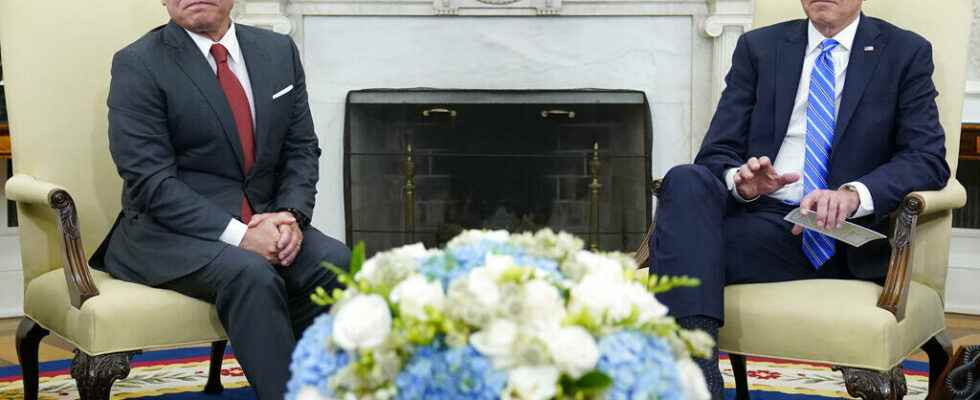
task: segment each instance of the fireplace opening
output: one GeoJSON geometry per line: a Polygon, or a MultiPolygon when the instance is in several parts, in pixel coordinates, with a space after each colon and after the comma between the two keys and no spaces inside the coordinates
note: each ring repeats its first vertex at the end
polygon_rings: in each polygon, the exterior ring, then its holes
{"type": "Polygon", "coordinates": [[[365,241],[370,253],[408,243],[423,242],[428,248],[441,245],[464,229],[506,229],[513,232],[534,231],[545,227],[571,232],[586,240],[587,245],[602,250],[633,250],[642,240],[651,218],[651,130],[649,106],[643,92],[606,90],[537,91],[413,90],[375,89],[349,92],[346,108],[344,154],[346,231],[349,244],[365,241]]]}

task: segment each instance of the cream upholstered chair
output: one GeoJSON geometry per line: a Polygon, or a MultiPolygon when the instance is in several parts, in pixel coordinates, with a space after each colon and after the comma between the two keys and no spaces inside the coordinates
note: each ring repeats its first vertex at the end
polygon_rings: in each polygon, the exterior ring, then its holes
{"type": "MultiPolygon", "coordinates": [[[[848,391],[852,396],[868,399],[900,399],[908,392],[899,364],[920,347],[928,352],[930,363],[930,385],[934,385],[952,354],[951,344],[945,334],[943,299],[948,260],[952,210],[966,204],[965,189],[953,178],[945,189],[938,191],[909,193],[894,217],[894,233],[890,238],[893,249],[885,287],[868,282],[837,280],[812,280],[778,283],[734,285],[725,289],[726,324],[719,333],[719,348],[730,354],[740,400],[749,398],[744,355],[762,356],[830,364],[843,373],[848,391]]],[[[866,2],[864,9],[867,15],[879,17],[921,34],[933,43],[936,68],[934,78],[940,94],[938,101],[943,125],[946,130],[947,159],[955,177],[965,76],[966,52],[973,8],[970,0],[954,0],[938,3],[915,0],[890,0],[886,2],[866,2]]],[[[756,27],[804,16],[799,2],[782,0],[757,0],[756,27]]],[[[647,263],[649,236],[636,255],[641,266],[647,263]]]]}
{"type": "Polygon", "coordinates": [[[17,332],[16,343],[24,378],[24,398],[35,399],[38,394],[38,343],[48,332],[64,339],[78,349],[70,371],[76,379],[83,399],[108,399],[113,380],[128,376],[130,357],[139,350],[198,343],[214,343],[208,391],[220,390],[220,371],[225,335],[212,305],[172,292],[124,282],[89,268],[85,256],[103,239],[120,207],[121,182],[109,157],[106,133],[106,96],[111,56],[117,50],[155,26],[166,22],[165,9],[157,2],[142,0],[117,0],[111,6],[85,2],[0,2],[0,43],[3,47],[8,109],[12,133],[15,177],[8,181],[6,196],[17,201],[24,284],[24,319],[17,332]]]}

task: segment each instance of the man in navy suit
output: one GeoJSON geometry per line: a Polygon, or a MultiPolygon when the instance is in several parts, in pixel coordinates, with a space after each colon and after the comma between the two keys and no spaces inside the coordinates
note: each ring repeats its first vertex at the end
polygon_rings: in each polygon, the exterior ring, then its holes
{"type": "MultiPolygon", "coordinates": [[[[718,107],[694,164],[675,167],[664,178],[651,247],[652,270],[659,274],[695,276],[703,282],[699,288],[675,290],[660,296],[683,327],[704,329],[715,336],[723,320],[724,285],[822,278],[883,281],[890,249],[886,240],[855,248],[782,220],[795,207],[814,213],[821,227],[837,226],[847,220],[884,233],[890,215],[909,192],[943,188],[950,174],[945,158],[944,133],[938,121],[931,44],[919,35],[861,13],[862,0],[800,0],[808,19],[790,21],[747,32],[738,42],[718,107]]],[[[716,355],[700,362],[716,398],[720,398],[722,386],[716,355]]]]}
{"type": "Polygon", "coordinates": [[[297,48],[288,36],[231,22],[230,13],[235,0],[162,0],[172,20],[121,50],[114,56],[108,102],[109,141],[112,157],[124,182],[121,213],[109,235],[90,263],[120,279],[176,291],[214,304],[249,382],[260,399],[281,399],[288,379],[291,356],[297,338],[323,309],[310,302],[310,294],[317,286],[329,289],[337,284],[335,277],[320,265],[324,261],[346,268],[351,255],[345,245],[308,225],[314,206],[320,153],[307,98],[304,73],[297,48]]]}

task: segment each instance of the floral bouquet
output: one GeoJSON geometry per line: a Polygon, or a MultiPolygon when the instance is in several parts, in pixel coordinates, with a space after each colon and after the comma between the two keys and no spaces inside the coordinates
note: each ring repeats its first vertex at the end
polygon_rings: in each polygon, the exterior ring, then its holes
{"type": "Polygon", "coordinates": [[[569,234],[543,230],[537,233],[511,234],[504,231],[467,231],[452,239],[443,250],[426,249],[420,243],[381,252],[365,262],[363,244],[356,245],[349,273],[331,266],[347,289],[328,293],[320,288],[312,297],[316,303],[332,307],[304,333],[293,355],[287,399],[614,399],[710,399],[703,376],[691,357],[709,355],[714,344],[706,333],[681,329],[654,294],[677,287],[698,285],[692,278],[646,276],[628,254],[585,252],[582,241],[569,234]]]}

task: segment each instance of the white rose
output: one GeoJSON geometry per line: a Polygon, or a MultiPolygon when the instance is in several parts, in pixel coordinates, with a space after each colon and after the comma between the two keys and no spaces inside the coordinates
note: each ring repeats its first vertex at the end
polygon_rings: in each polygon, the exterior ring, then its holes
{"type": "Polygon", "coordinates": [[[391,330],[392,319],[388,305],[380,295],[358,295],[340,304],[333,325],[332,339],[339,346],[348,351],[354,351],[360,349],[372,349],[382,344],[388,336],[391,330]]]}
{"type": "Polygon", "coordinates": [[[381,278],[380,273],[379,261],[380,255],[376,255],[364,262],[355,277],[356,280],[361,281],[365,281],[373,285],[378,284],[381,278]]]}
{"type": "Polygon", "coordinates": [[[599,351],[595,340],[590,333],[580,326],[572,326],[560,329],[554,337],[547,341],[549,351],[558,368],[576,380],[596,367],[599,357],[599,351]]]}
{"type": "Polygon", "coordinates": [[[681,377],[681,384],[685,399],[694,400],[711,400],[711,395],[709,391],[702,371],[691,359],[689,358],[678,361],[678,367],[681,377]]]}
{"type": "Polygon", "coordinates": [[[572,312],[578,312],[584,309],[595,319],[600,320],[605,317],[610,321],[620,321],[628,317],[632,312],[632,306],[625,296],[625,282],[600,273],[590,273],[571,289],[571,301],[570,308],[572,312]]]}
{"type": "Polygon", "coordinates": [[[524,321],[532,323],[557,321],[559,324],[564,318],[566,313],[564,305],[564,300],[556,287],[544,280],[536,279],[525,284],[523,289],[522,310],[522,317],[524,321]]]}
{"type": "Polygon", "coordinates": [[[634,306],[638,312],[638,322],[643,324],[664,316],[667,314],[667,307],[662,304],[642,285],[638,283],[632,282],[627,285],[625,292],[625,296],[628,302],[634,306]]]}
{"type": "Polygon", "coordinates": [[[311,386],[303,386],[296,398],[298,400],[327,400],[317,389],[311,386]]]}
{"type": "Polygon", "coordinates": [[[403,257],[409,257],[415,259],[421,258],[427,255],[427,251],[423,243],[414,243],[416,244],[402,246],[398,248],[392,250],[393,254],[403,257]]]}
{"type": "Polygon", "coordinates": [[[451,315],[461,319],[472,325],[483,327],[491,321],[501,306],[501,297],[500,289],[486,268],[477,268],[462,278],[457,279],[450,283],[446,306],[448,311],[451,315]]]}
{"type": "Polygon", "coordinates": [[[557,383],[560,373],[558,369],[552,366],[537,366],[535,367],[519,367],[510,371],[508,375],[508,384],[504,394],[504,399],[539,400],[545,400],[553,398],[557,393],[557,383]]]}
{"type": "Polygon", "coordinates": [[[598,274],[608,278],[620,281],[624,279],[624,271],[622,263],[615,259],[604,255],[582,250],[575,253],[575,261],[586,266],[587,273],[586,276],[594,274],[598,274]]]}
{"type": "Polygon", "coordinates": [[[437,282],[430,282],[426,278],[419,274],[415,274],[397,285],[392,291],[390,297],[392,301],[399,305],[400,312],[405,315],[423,321],[428,320],[428,316],[425,310],[428,306],[437,311],[443,312],[445,305],[445,296],[441,284],[437,282]]]}
{"type": "Polygon", "coordinates": [[[498,255],[489,253],[485,255],[484,266],[493,278],[495,280],[499,279],[504,271],[509,268],[515,266],[515,262],[513,257],[505,255],[498,255]]]}
{"type": "Polygon", "coordinates": [[[466,283],[468,291],[473,298],[479,305],[489,308],[495,308],[498,304],[500,300],[500,296],[499,289],[495,280],[490,271],[484,268],[478,268],[471,271],[466,278],[466,283]]]}
{"type": "Polygon", "coordinates": [[[470,336],[470,342],[475,349],[492,360],[494,367],[498,369],[502,369],[512,366],[513,357],[514,343],[517,337],[518,331],[517,325],[511,321],[503,319],[496,319],[485,329],[477,332],[470,336]]]}

